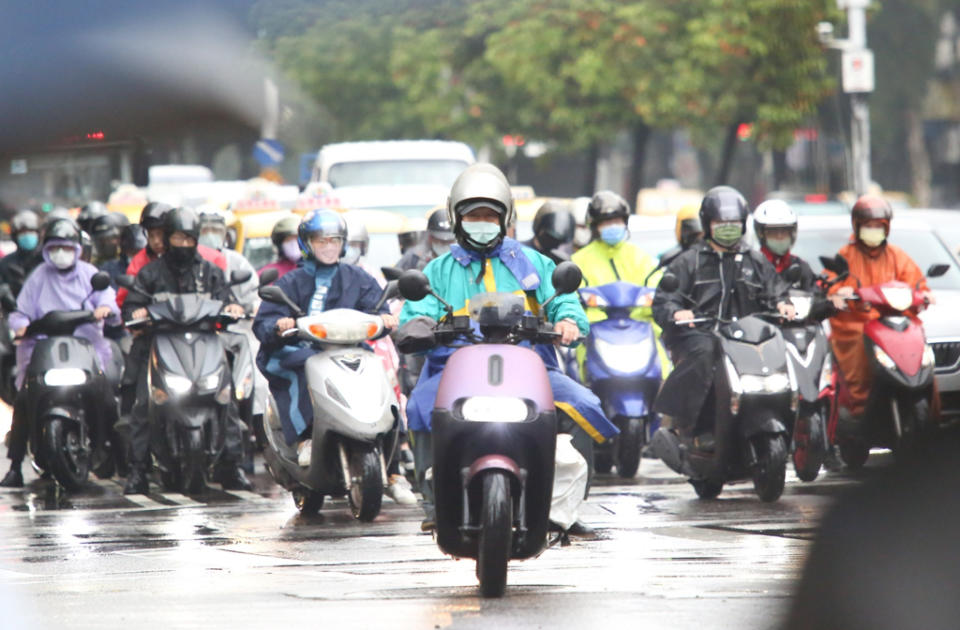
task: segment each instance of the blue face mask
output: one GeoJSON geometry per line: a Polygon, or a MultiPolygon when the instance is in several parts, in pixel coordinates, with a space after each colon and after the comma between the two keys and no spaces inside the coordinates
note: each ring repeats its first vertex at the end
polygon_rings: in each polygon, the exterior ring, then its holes
{"type": "Polygon", "coordinates": [[[606,243],[610,245],[615,245],[623,241],[627,235],[627,228],[623,225],[615,225],[613,226],[608,226],[600,230],[600,238],[606,243]]]}
{"type": "Polygon", "coordinates": [[[464,231],[469,238],[476,243],[482,245],[487,245],[498,237],[501,233],[501,229],[499,224],[484,221],[474,222],[468,222],[464,221],[461,224],[464,231]]]}
{"type": "Polygon", "coordinates": [[[17,240],[18,248],[27,251],[34,250],[38,244],[38,233],[30,232],[18,235],[17,240]]]}

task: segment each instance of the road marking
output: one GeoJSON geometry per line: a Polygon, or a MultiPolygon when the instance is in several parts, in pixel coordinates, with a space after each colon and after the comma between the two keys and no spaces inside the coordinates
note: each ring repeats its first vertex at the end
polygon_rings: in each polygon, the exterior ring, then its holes
{"type": "Polygon", "coordinates": [[[224,493],[243,500],[254,502],[271,502],[268,498],[251,491],[243,490],[222,490],[224,493]]]}
{"type": "Polygon", "coordinates": [[[140,507],[147,508],[161,508],[168,507],[159,502],[155,501],[144,495],[140,494],[132,494],[128,495],[124,495],[124,499],[133,503],[140,507]]]}
{"type": "Polygon", "coordinates": [[[161,496],[165,499],[182,506],[200,506],[205,504],[195,501],[189,497],[179,493],[161,493],[161,496]]]}

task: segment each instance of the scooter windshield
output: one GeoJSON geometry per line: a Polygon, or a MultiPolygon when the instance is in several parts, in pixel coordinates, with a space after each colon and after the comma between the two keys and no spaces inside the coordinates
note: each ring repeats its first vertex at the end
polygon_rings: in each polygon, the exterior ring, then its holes
{"type": "Polygon", "coordinates": [[[739,342],[753,344],[759,344],[775,336],[777,329],[773,326],[762,320],[756,317],[746,317],[735,322],[725,325],[720,328],[720,333],[725,337],[739,342]]]}
{"type": "Polygon", "coordinates": [[[520,323],[525,313],[525,302],[524,297],[511,293],[497,292],[495,293],[483,293],[473,296],[469,301],[469,314],[472,320],[482,327],[510,328],[520,323]]]}
{"type": "Polygon", "coordinates": [[[208,297],[198,294],[172,294],[168,300],[150,305],[148,309],[154,321],[163,321],[186,325],[191,325],[219,315],[223,307],[222,300],[213,300],[208,297]]]}

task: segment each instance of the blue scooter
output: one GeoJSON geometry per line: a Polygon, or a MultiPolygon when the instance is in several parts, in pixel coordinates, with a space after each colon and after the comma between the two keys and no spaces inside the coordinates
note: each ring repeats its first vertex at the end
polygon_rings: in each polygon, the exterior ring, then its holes
{"type": "Polygon", "coordinates": [[[662,380],[661,365],[652,324],[630,318],[631,311],[637,307],[650,305],[656,289],[620,281],[599,286],[581,288],[579,292],[583,306],[600,308],[606,313],[607,319],[593,323],[585,345],[584,382],[601,400],[606,414],[620,430],[620,435],[595,450],[595,469],[601,473],[608,473],[615,464],[620,478],[633,478],[638,470],[643,449],[659,426],[659,418],[651,409],[662,380]]]}

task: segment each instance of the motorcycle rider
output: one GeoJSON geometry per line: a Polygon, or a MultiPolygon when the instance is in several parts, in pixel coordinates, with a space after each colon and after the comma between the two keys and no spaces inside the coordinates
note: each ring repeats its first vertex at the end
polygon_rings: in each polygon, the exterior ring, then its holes
{"type": "MultiPolygon", "coordinates": [[[[161,293],[208,293],[211,299],[225,301],[225,313],[238,317],[244,314],[243,307],[236,303],[221,269],[201,256],[198,251],[199,217],[192,208],[181,207],[166,211],[163,216],[163,255],[146,265],[136,275],[136,285],[148,295],[130,291],[123,305],[124,321],[143,319],[149,316],[146,308],[151,302],[150,295],[161,293]]],[[[150,428],[148,414],[147,359],[149,355],[151,341],[149,333],[136,336],[130,352],[128,366],[135,362],[139,367],[136,377],[136,399],[129,419],[130,431],[130,470],[124,490],[125,494],[146,493],[148,489],[147,467],[149,462],[150,428]]],[[[213,478],[226,489],[253,489],[240,466],[243,453],[242,432],[235,410],[231,407],[227,423],[225,449],[213,478]]]]}
{"type": "Polygon", "coordinates": [[[407,249],[397,264],[398,268],[405,270],[414,269],[422,270],[430,261],[448,252],[455,239],[447,212],[442,208],[435,208],[429,216],[427,224],[426,238],[407,249]]]}
{"type": "MultiPolygon", "coordinates": [[[[332,210],[318,209],[308,213],[298,226],[298,237],[304,262],[274,283],[306,313],[313,314],[336,308],[346,308],[369,312],[373,310],[382,295],[382,290],[374,277],[357,266],[341,261],[346,252],[347,226],[341,215],[332,210]]],[[[261,344],[257,357],[257,365],[268,381],[277,406],[285,440],[290,445],[297,444],[300,466],[309,466],[312,445],[311,432],[313,414],[303,364],[317,350],[304,343],[285,343],[280,334],[297,326],[289,306],[264,301],[254,322],[254,332],[261,344]]],[[[396,328],[397,318],[387,313],[385,304],[381,309],[380,316],[386,329],[396,328]]]]}
{"type": "Polygon", "coordinates": [[[200,229],[198,243],[225,256],[226,262],[225,277],[229,279],[234,272],[249,272],[250,277],[246,282],[230,287],[236,302],[241,305],[246,313],[250,315],[254,314],[260,301],[257,294],[258,286],[257,274],[247,258],[235,250],[227,247],[228,224],[232,214],[209,206],[202,206],[197,209],[200,229]]]}
{"type": "Polygon", "coordinates": [[[663,341],[671,353],[675,367],[664,383],[655,403],[655,411],[668,416],[674,430],[686,441],[691,441],[696,449],[710,451],[713,447],[713,418],[708,407],[708,394],[712,389],[719,344],[714,334],[707,329],[676,323],[690,320],[700,315],[715,316],[725,319],[736,318],[767,310],[775,304],[782,317],[793,318],[795,308],[784,299],[786,288],[778,279],[776,271],[764,255],[741,242],[749,210],[746,200],[732,187],[719,186],[709,190],[701,203],[699,217],[707,235],[706,240],[695,244],[671,263],[667,270],[678,279],[679,289],[670,293],[658,289],[653,300],[653,316],[664,330],[663,341]]]}
{"type": "Polygon", "coordinates": [[[761,246],[761,252],[774,266],[778,274],[782,276],[790,267],[799,267],[801,277],[790,287],[806,291],[813,291],[817,280],[816,275],[807,262],[794,255],[790,251],[797,239],[797,216],[793,209],[784,200],[769,200],[760,204],[753,213],[754,229],[761,246]]]}
{"type": "Polygon", "coordinates": [[[99,218],[108,215],[109,211],[105,204],[99,201],[91,201],[81,207],[77,216],[76,221],[82,231],[91,234],[94,221],[99,218]]]}
{"type": "Polygon", "coordinates": [[[98,267],[111,275],[111,280],[125,272],[126,266],[121,247],[121,233],[129,225],[129,221],[123,213],[110,213],[94,219],[91,226],[91,235],[96,253],[96,259],[95,263],[98,267]]]}
{"type": "MultiPolygon", "coordinates": [[[[865,350],[863,331],[866,323],[881,316],[877,310],[848,309],[846,301],[858,286],[872,286],[894,280],[916,287],[932,302],[932,296],[923,272],[904,250],[888,242],[893,211],[889,203],[882,197],[875,195],[864,195],[857,200],[851,212],[853,234],[849,243],[841,248],[839,253],[849,264],[849,276],[831,287],[829,294],[834,305],[840,312],[830,319],[831,331],[830,339],[833,353],[848,390],[851,407],[847,409],[841,407],[838,431],[854,431],[859,424],[856,419],[863,414],[871,385],[870,365],[865,350]]],[[[916,313],[911,311],[910,316],[916,319],[916,313]]]]}
{"type": "Polygon", "coordinates": [[[0,259],[0,284],[5,284],[9,286],[11,293],[14,297],[18,295],[27,277],[36,266],[43,262],[38,246],[40,237],[40,220],[36,213],[30,210],[21,210],[15,214],[11,222],[11,235],[17,246],[16,250],[0,259]]]}
{"type": "MultiPolygon", "coordinates": [[[[117,239],[118,248],[115,257],[104,261],[99,264],[100,269],[110,274],[111,279],[114,284],[118,276],[125,274],[133,257],[146,246],[146,238],[142,227],[138,224],[130,224],[125,215],[119,214],[123,216],[123,220],[112,218],[116,215],[110,215],[97,221],[94,226],[95,238],[98,230],[112,231],[115,225],[118,234],[117,239]]],[[[109,250],[109,243],[106,248],[109,250]]]]}
{"type": "MultiPolygon", "coordinates": [[[[54,310],[78,310],[92,307],[98,323],[79,326],[75,332],[75,336],[88,339],[93,345],[102,370],[106,369],[111,360],[111,348],[102,333],[102,322],[109,319],[119,323],[119,312],[112,287],[100,292],[93,292],[90,279],[98,271],[96,267],[81,260],[80,229],[71,219],[60,218],[50,223],[45,230],[42,252],[43,261],[27,279],[17,299],[17,310],[10,315],[9,324],[19,337],[23,336],[29,323],[54,310]]],[[[23,391],[25,374],[37,340],[24,338],[17,347],[17,370],[16,385],[19,392],[15,404],[8,456],[11,461],[10,469],[0,484],[4,487],[23,487],[21,465],[26,452],[29,422],[23,391]]],[[[105,404],[106,425],[111,427],[116,418],[116,405],[105,404]]],[[[112,394],[104,391],[102,400],[112,400],[112,394]]]]}
{"type": "Polygon", "coordinates": [[[685,206],[677,212],[675,224],[675,232],[677,245],[660,254],[660,267],[666,267],[674,259],[688,249],[697,242],[703,239],[703,228],[699,218],[699,207],[693,206],[685,206]]]}
{"type": "Polygon", "coordinates": [[[588,208],[592,197],[576,197],[571,204],[571,210],[574,216],[576,226],[572,243],[572,249],[576,251],[588,245],[591,240],[591,231],[588,225],[588,208]]]}
{"type": "Polygon", "coordinates": [[[572,244],[576,227],[575,219],[571,211],[556,201],[547,200],[538,210],[534,217],[532,225],[533,237],[522,244],[532,248],[551,259],[556,264],[570,259],[573,252],[572,244]]]}
{"type": "Polygon", "coordinates": [[[301,248],[299,243],[298,230],[300,223],[299,217],[292,215],[281,219],[274,225],[271,234],[271,239],[277,250],[278,256],[277,260],[262,267],[257,273],[261,274],[267,269],[277,269],[280,277],[296,268],[298,263],[301,259],[301,248]]]}
{"type": "MultiPolygon", "coordinates": [[[[480,163],[469,166],[454,182],[447,204],[447,212],[457,242],[448,253],[433,260],[423,270],[435,291],[461,314],[465,312],[469,299],[480,292],[511,291],[526,293],[528,310],[538,313],[540,305],[555,294],[550,279],[555,265],[550,259],[506,236],[516,210],[507,179],[495,166],[480,163]]],[[[547,367],[556,407],[564,412],[560,422],[560,431],[573,434],[573,446],[584,456],[589,470],[593,468],[593,440],[602,441],[618,432],[605,416],[598,398],[590,391],[560,372],[554,348],[538,346],[537,350],[547,367]]],[[[430,415],[439,387],[443,366],[453,350],[439,347],[430,353],[417,385],[411,393],[407,407],[408,428],[412,435],[417,475],[427,517],[422,526],[425,531],[433,527],[434,515],[432,490],[425,478],[426,470],[432,466],[430,415]]],[[[548,305],[547,320],[553,323],[562,345],[569,345],[590,332],[587,319],[576,295],[560,295],[548,305]]],[[[400,317],[404,323],[418,316],[426,316],[438,321],[446,314],[439,300],[429,296],[422,301],[405,303],[400,317]]],[[[574,525],[572,533],[589,533],[583,523],[574,525]]]]}

